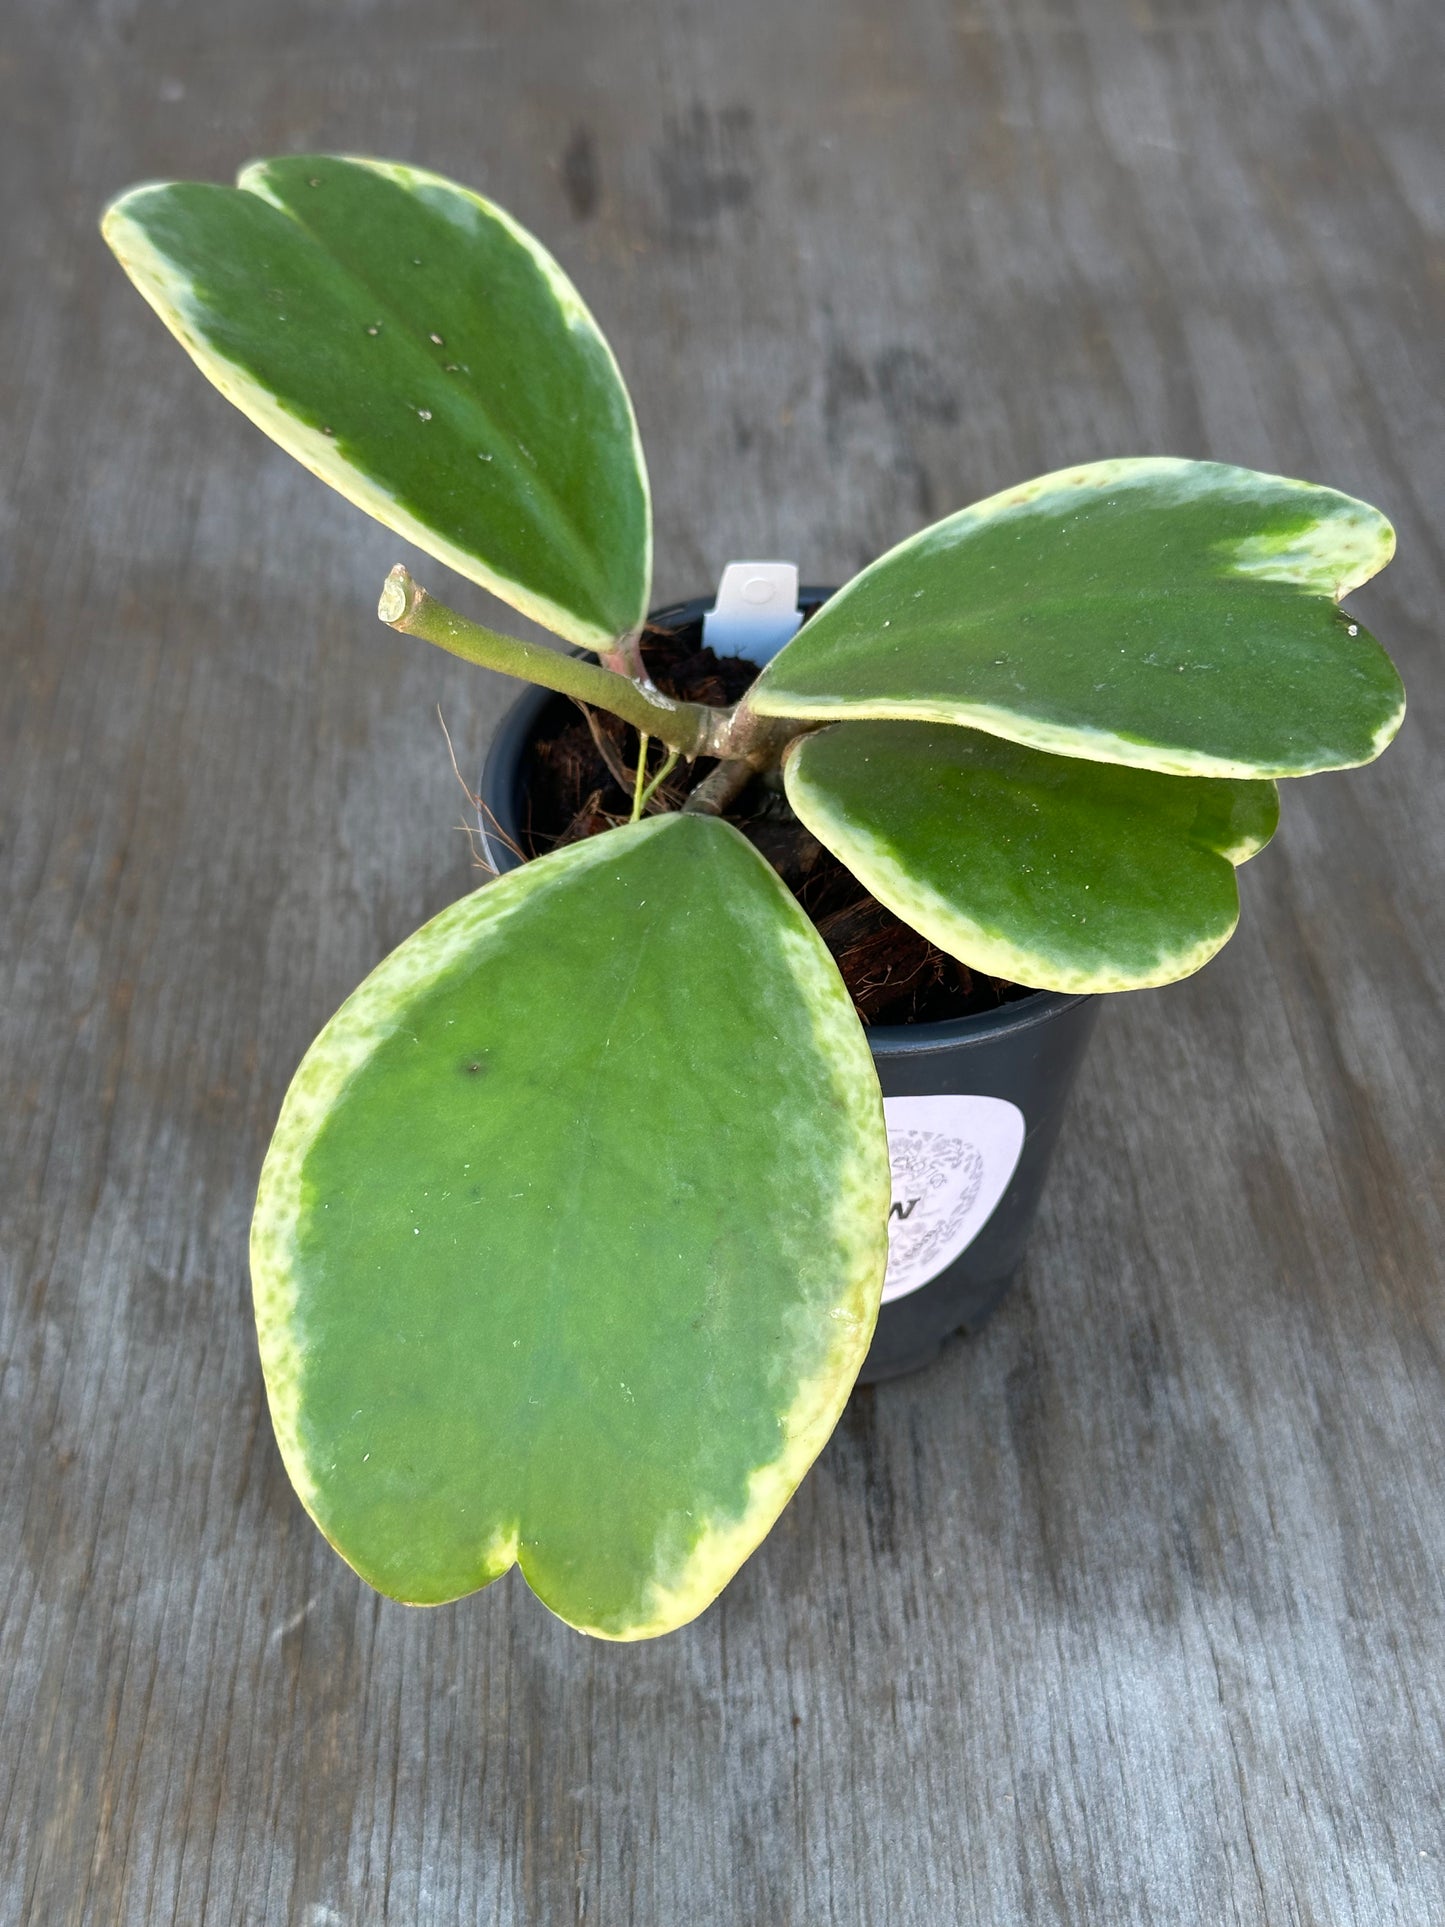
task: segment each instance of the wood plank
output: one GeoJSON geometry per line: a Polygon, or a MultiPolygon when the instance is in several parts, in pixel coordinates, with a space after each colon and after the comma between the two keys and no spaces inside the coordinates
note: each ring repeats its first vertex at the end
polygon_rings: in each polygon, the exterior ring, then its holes
{"type": "Polygon", "coordinates": [[[1440,861],[1442,340],[1441,10],[1426,0],[1299,0],[1266,8],[1166,0],[735,0],[726,8],[636,0],[195,8],[148,0],[82,10],[19,0],[0,35],[4,477],[0,1081],[0,1918],[49,1927],[768,1921],[769,1927],[1222,1922],[1247,1927],[1427,1927],[1445,1917],[1445,1487],[1440,861]],[[471,880],[436,704],[473,768],[507,699],[502,684],[380,629],[370,613],[383,572],[399,557],[486,619],[486,605],[316,485],[204,387],[118,275],[93,231],[104,198],[146,176],[223,177],[250,156],[309,146],[400,155],[479,183],[547,238],[584,286],[634,386],[659,502],[657,599],[702,591],[736,554],[795,555],[809,580],[837,580],[923,520],[1030,473],[1100,455],[1164,449],[1305,474],[1377,499],[1399,524],[1401,559],[1358,607],[1395,649],[1414,699],[1406,734],[1379,768],[1291,788],[1278,844],[1246,872],[1242,934],[1199,979],[1107,1010],[1020,1286],[988,1332],[921,1375],[862,1394],[777,1532],[701,1622],[657,1645],[614,1650],[570,1635],[511,1580],[455,1608],[415,1614],[368,1594],[300,1516],[272,1446],[248,1319],[244,1236],[259,1159],[288,1075],[310,1036],[369,965],[471,880]]]}

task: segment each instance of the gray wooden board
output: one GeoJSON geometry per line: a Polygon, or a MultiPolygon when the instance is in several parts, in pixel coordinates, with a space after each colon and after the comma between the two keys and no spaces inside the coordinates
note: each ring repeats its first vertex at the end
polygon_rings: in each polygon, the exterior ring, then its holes
{"type": "Polygon", "coordinates": [[[12,0],[0,25],[3,360],[3,1197],[0,1366],[0,1920],[61,1924],[674,1923],[1274,1923],[1328,1927],[1445,1921],[1445,1677],[1440,821],[1445,17],[1436,0],[727,0],[332,0],[12,0]],[[1118,452],[1202,454],[1326,480],[1380,502],[1399,523],[1402,559],[1357,604],[1396,650],[1415,700],[1404,737],[1378,768],[1290,789],[1278,844],[1245,874],[1242,934],[1199,979],[1109,1006],[1018,1291],[987,1333],[916,1378],[861,1395],[778,1530],[715,1609],[663,1643],[619,1650],[568,1633],[515,1583],[428,1614],[379,1601],[330,1554],[291,1498],[270,1435],[248,1317],[245,1225],[267,1129],[306,1040],[371,963],[473,880],[435,705],[473,769],[508,694],[499,682],[379,628],[370,611],[395,558],[485,616],[486,605],[315,484],[204,386],[110,263],[93,226],[105,196],[146,176],[223,177],[249,156],[309,146],[406,156],[481,184],[549,240],[585,287],[635,388],[659,503],[657,599],[706,589],[731,556],[778,553],[836,580],[924,519],[1038,470],[1118,452]]]}

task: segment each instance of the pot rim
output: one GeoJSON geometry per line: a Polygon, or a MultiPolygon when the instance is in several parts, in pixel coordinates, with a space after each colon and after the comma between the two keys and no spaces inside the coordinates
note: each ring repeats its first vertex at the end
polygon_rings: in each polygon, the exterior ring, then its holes
{"type": "Polygon", "coordinates": [[[1061,1012],[1092,1000],[1098,993],[1082,992],[1069,993],[1034,989],[1026,996],[998,1008],[957,1018],[917,1024],[863,1026],[874,1056],[917,1056],[954,1049],[967,1044],[1019,1032],[1045,1022],[1061,1012]]]}

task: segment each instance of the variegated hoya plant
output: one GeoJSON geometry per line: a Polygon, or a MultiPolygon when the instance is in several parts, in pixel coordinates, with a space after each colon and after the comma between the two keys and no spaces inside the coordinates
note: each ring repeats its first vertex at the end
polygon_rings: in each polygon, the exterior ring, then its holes
{"type": "Polygon", "coordinates": [[[103,231],[134,283],[220,391],[311,470],[389,527],[597,661],[482,628],[393,570],[380,600],[382,620],[464,657],[610,710],[680,759],[717,759],[680,811],[644,812],[641,778],[632,822],[534,861],[451,905],[383,961],[324,1028],[295,1074],[263,1169],[251,1242],[256,1317],[275,1433],[296,1491],[328,1540],[374,1588],[408,1603],[451,1601],[518,1565],[542,1601],[574,1627],[617,1640],[665,1633],[706,1607],[770,1528],[837,1421],[868,1347],[884,1273],[890,1176],[880,1094],[865,1036],[836,967],[794,896],[721,812],[755,775],[782,782],[795,814],[889,908],[957,959],[1031,987],[1098,992],[1161,984],[1198,969],[1229,937],[1239,912],[1234,872],[1275,830],[1278,779],[1369,762],[1400,726],[1403,690],[1383,649],[1337,605],[1390,559],[1394,535],[1377,510],[1330,489],[1215,463],[1152,457],[1099,461],[1010,488],[909,537],[836,593],[729,711],[669,700],[650,683],[638,648],[652,574],[649,490],[632,407],[609,347],[559,264],[505,212],[474,193],[415,167],[337,157],[289,157],[248,167],[237,185],[142,185],[110,207],[103,231]]]}

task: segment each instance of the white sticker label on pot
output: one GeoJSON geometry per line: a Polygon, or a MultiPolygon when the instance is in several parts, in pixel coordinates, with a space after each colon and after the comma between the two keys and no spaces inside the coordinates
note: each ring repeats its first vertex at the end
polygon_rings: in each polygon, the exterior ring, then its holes
{"type": "Polygon", "coordinates": [[[1001,1199],[1017,1167],[1025,1136],[1024,1114],[1009,1101],[988,1096],[930,1095],[884,1097],[892,1176],[892,1201],[889,1220],[890,1252],[882,1296],[885,1303],[917,1290],[947,1268],[981,1231],[1001,1199]]]}

